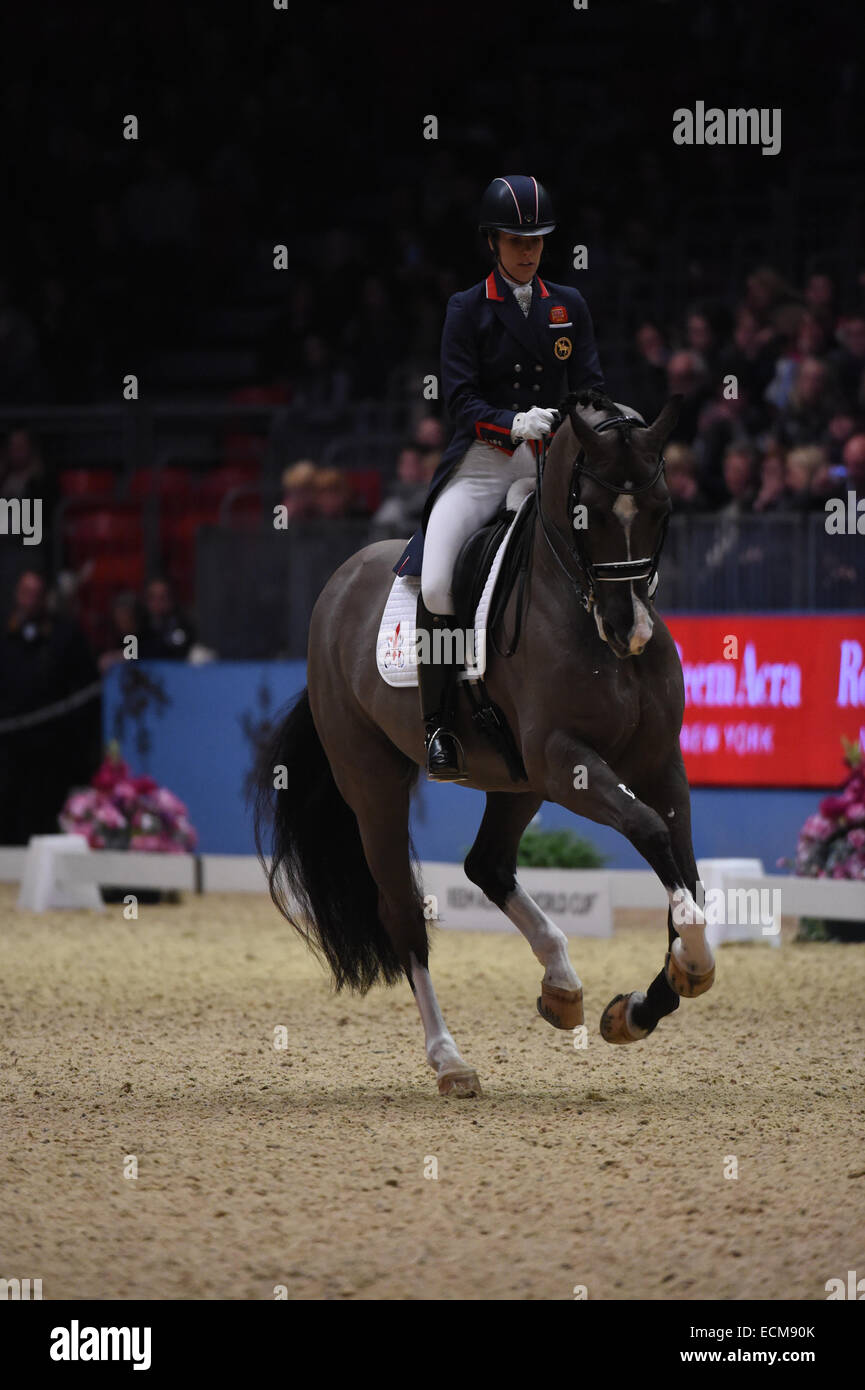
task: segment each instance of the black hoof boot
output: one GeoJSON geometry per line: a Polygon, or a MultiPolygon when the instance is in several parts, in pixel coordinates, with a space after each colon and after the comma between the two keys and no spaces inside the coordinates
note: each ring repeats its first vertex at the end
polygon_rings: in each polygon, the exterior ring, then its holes
{"type": "Polygon", "coordinates": [[[457,737],[440,725],[432,723],[427,726],[426,745],[428,779],[432,781],[465,781],[467,775],[462,747],[457,737]]]}

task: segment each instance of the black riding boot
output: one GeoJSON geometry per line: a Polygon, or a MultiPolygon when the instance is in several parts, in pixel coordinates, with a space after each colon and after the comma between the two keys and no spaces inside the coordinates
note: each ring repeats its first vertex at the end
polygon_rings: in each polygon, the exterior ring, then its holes
{"type": "Polygon", "coordinates": [[[435,781],[466,781],[465,761],[462,746],[450,727],[453,722],[457,679],[457,668],[455,664],[442,662],[448,643],[436,643],[433,635],[436,628],[445,628],[455,621],[452,616],[431,614],[419,595],[416,622],[416,633],[423,631],[427,634],[426,643],[430,659],[428,663],[418,660],[417,664],[421,711],[425,726],[425,737],[428,779],[435,781]]]}

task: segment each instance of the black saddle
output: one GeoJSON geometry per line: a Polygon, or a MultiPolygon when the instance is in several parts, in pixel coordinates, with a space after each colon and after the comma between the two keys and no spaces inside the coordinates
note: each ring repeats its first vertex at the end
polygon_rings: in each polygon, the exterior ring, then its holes
{"type": "MultiPolygon", "coordinates": [[[[465,629],[473,627],[475,615],[496,554],[503,539],[515,516],[515,512],[502,506],[487,523],[469,536],[460,549],[455,563],[453,586],[455,611],[459,626],[465,629]]],[[[521,541],[526,532],[526,519],[532,512],[532,507],[525,507],[517,533],[512,536],[498,581],[495,608],[499,616],[507,600],[521,567],[524,547],[521,541]]],[[[493,625],[491,612],[489,620],[490,630],[493,625]]]]}
{"type": "MultiPolygon", "coordinates": [[[[467,538],[460,550],[455,566],[453,587],[456,624],[466,630],[473,629],[476,611],[498,549],[516,514],[502,506],[489,521],[467,538]]],[[[531,552],[532,529],[527,520],[535,514],[532,506],[525,506],[517,528],[512,536],[500,572],[487,623],[490,638],[499,623],[518,577],[520,582],[514,631],[509,649],[500,652],[507,657],[516,650],[520,631],[525,583],[531,552]]],[[[512,780],[517,782],[528,779],[522,758],[504,714],[490,697],[483,678],[473,683],[465,682],[462,687],[470,703],[473,722],[503,758],[512,780]]]]}

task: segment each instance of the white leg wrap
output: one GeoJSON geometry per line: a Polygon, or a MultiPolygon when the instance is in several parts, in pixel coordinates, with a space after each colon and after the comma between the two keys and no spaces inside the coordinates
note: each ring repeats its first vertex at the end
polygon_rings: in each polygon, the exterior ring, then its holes
{"type": "Polygon", "coordinates": [[[673,925],[681,940],[673,943],[673,952],[682,964],[686,958],[697,974],[710,970],[715,961],[705,935],[705,917],[688,888],[680,887],[673,891],[667,891],[673,918],[673,925]]]}
{"type": "Polygon", "coordinates": [[[411,952],[412,977],[415,997],[424,1028],[426,1057],[431,1067],[440,1073],[445,1066],[466,1066],[443,1019],[428,969],[420,965],[411,952]]]}
{"type": "Polygon", "coordinates": [[[545,914],[518,883],[504,901],[504,912],[525,937],[537,959],[545,967],[544,982],[557,988],[576,989],[581,987],[581,982],[568,957],[567,937],[545,914]]]}

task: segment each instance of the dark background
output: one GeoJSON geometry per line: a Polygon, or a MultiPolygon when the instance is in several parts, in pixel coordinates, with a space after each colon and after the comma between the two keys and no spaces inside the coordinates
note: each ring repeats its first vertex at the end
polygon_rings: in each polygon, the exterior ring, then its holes
{"type": "Polygon", "coordinates": [[[303,343],[313,333],[348,374],[355,397],[386,393],[388,373],[411,356],[435,360],[446,296],[478,279],[485,263],[474,227],[479,192],[496,172],[531,170],[552,189],[560,224],[545,253],[545,273],[578,284],[588,297],[601,341],[619,342],[646,308],[680,315],[689,296],[731,297],[746,270],[766,260],[798,283],[817,261],[836,273],[847,302],[861,297],[863,28],[856,6],[678,0],[593,1],[585,12],[548,0],[529,6],[441,3],[428,6],[323,4],[280,11],[258,4],[20,6],[6,19],[0,272],[7,299],[24,319],[15,353],[2,353],[0,393],[6,402],[91,400],[114,394],[119,374],[138,369],[154,389],[174,385],[161,360],[167,351],[211,349],[214,310],[266,304],[283,312],[250,342],[241,374],[248,380],[305,379],[315,370],[303,343]],[[672,111],[700,100],[721,106],[783,107],[783,145],[775,158],[750,148],[681,148],[672,144],[672,111]],[[571,271],[568,250],[577,241],[589,245],[589,274],[571,271]],[[274,275],[270,250],[276,241],[289,245],[291,270],[274,275]],[[139,141],[123,141],[120,121],[129,112],[140,118],[139,141]],[[439,119],[438,141],[422,139],[423,116],[439,119]]]}
{"type": "Polygon", "coordinates": [[[675,511],[665,550],[661,601],[668,611],[861,608],[865,573],[861,538],[825,536],[825,496],[865,485],[865,318],[853,349],[849,329],[865,311],[862,19],[858,6],[753,0],[591,0],[585,12],[562,0],[530,4],[297,4],[76,4],[52,4],[8,5],[0,23],[0,497],[43,500],[45,539],[37,549],[0,534],[0,725],[0,803],[21,805],[20,786],[48,785],[55,765],[61,780],[0,842],[24,842],[32,830],[53,828],[65,787],[85,776],[66,756],[77,747],[94,764],[99,750],[98,673],[119,660],[127,633],[141,637],[141,656],[195,659],[303,656],[310,608],[330,572],[369,539],[412,533],[447,427],[441,401],[423,398],[423,377],[436,372],[447,299],[486,275],[490,255],[476,227],[480,193],[498,173],[532,173],[552,191],[559,225],[545,246],[542,275],[578,286],[590,305],[609,393],[651,416],[673,390],[686,393],[666,472],[675,511]],[[674,145],[673,111],[705,106],[782,109],[782,151],[768,158],[756,147],[674,145]],[[86,738],[52,704],[93,685],[86,738]],[[22,571],[40,569],[46,588],[29,609],[22,599],[22,571]],[[271,505],[288,496],[296,509],[289,534],[273,530],[271,505]],[[299,460],[316,478],[314,500],[285,476],[299,460]],[[721,396],[727,371],[743,385],[735,408],[721,396]],[[572,269],[573,245],[587,245],[588,270],[572,269]],[[288,270],[273,269],[274,244],[288,246],[288,270]],[[123,400],[126,375],[138,376],[139,400],[123,400]],[[23,735],[15,721],[34,712],[44,721],[23,735]],[[138,140],[122,138],[126,116],[138,118],[138,140]],[[437,117],[438,139],[424,140],[425,117],[437,117]]]}

